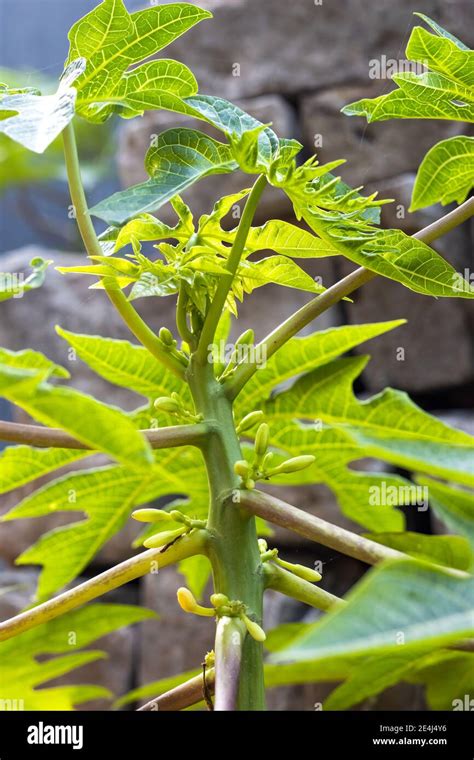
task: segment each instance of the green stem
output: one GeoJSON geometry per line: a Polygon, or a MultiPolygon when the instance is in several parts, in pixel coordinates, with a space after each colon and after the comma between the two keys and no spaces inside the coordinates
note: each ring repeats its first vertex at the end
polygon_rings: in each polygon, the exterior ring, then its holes
{"type": "Polygon", "coordinates": [[[319,587],[270,562],[264,563],[264,571],[266,587],[277,591],[315,608],[325,611],[333,608],[338,605],[343,605],[345,601],[319,587]]]}
{"type": "MultiPolygon", "coordinates": [[[[276,328],[260,342],[255,351],[255,356],[264,356],[268,359],[289,340],[318,316],[366,283],[375,278],[378,274],[363,267],[360,267],[329,288],[324,292],[307,303],[276,328]]],[[[474,198],[471,198],[448,214],[416,233],[413,237],[427,244],[432,242],[463,223],[474,215],[474,198]]],[[[227,392],[230,398],[234,399],[257,370],[259,364],[247,363],[239,366],[232,377],[226,384],[227,392]]]]}
{"type": "Polygon", "coordinates": [[[207,354],[214,338],[215,332],[223,310],[234,276],[237,271],[259,200],[267,184],[266,176],[261,175],[255,183],[248,197],[227,262],[228,274],[220,277],[218,286],[204,323],[199,342],[197,354],[198,360],[203,361],[207,354]]]}
{"type": "MultiPolygon", "coordinates": [[[[91,220],[82,181],[73,124],[71,121],[68,126],[62,132],[66,167],[71,198],[74,208],[77,224],[88,255],[104,255],[91,220]]],[[[103,280],[105,290],[109,298],[134,336],[163,364],[171,371],[181,379],[184,375],[184,368],[180,361],[163,348],[162,342],[142,319],[120,289],[112,286],[103,280]]]]}
{"type": "Polygon", "coordinates": [[[151,549],[127,560],[62,594],[46,602],[24,612],[10,619],[0,623],[0,641],[6,640],[64,614],[132,580],[194,555],[206,553],[207,531],[200,530],[184,536],[170,545],[157,549],[151,549]]]}
{"type": "MultiPolygon", "coordinates": [[[[247,512],[227,503],[226,499],[230,491],[237,493],[240,481],[234,472],[234,462],[242,458],[239,441],[235,431],[231,405],[221,384],[215,378],[212,365],[206,360],[201,364],[193,354],[187,372],[187,376],[197,412],[202,414],[210,431],[202,450],[208,475],[210,494],[208,529],[211,535],[208,546],[208,555],[212,566],[215,591],[227,595],[229,599],[244,602],[249,612],[259,623],[262,619],[263,589],[263,576],[254,517],[247,512]]],[[[265,706],[262,645],[247,635],[243,643],[238,703],[238,710],[262,710],[265,706]]],[[[217,640],[216,645],[221,646],[222,642],[217,640]]]]}
{"type": "Polygon", "coordinates": [[[195,336],[188,327],[186,311],[186,295],[183,281],[180,285],[179,289],[176,314],[176,322],[178,331],[182,339],[187,342],[191,349],[195,349],[195,336]]]}

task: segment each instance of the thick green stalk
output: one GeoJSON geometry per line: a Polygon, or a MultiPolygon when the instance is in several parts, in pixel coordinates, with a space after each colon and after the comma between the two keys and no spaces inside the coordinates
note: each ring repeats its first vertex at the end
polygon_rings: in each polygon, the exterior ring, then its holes
{"type": "MultiPolygon", "coordinates": [[[[66,167],[70,192],[78,228],[88,255],[104,255],[92,223],[82,182],[78,155],[73,124],[72,121],[62,132],[66,167]]],[[[142,319],[120,289],[112,286],[103,280],[104,287],[108,296],[132,334],[162,363],[176,375],[182,378],[184,374],[184,367],[179,360],[164,349],[161,341],[142,319]]]]}
{"type": "MultiPolygon", "coordinates": [[[[235,431],[231,405],[222,386],[214,376],[212,364],[206,360],[200,364],[195,354],[191,359],[187,375],[197,412],[202,414],[210,432],[202,449],[208,474],[210,493],[208,528],[211,535],[208,544],[208,555],[212,565],[215,591],[227,595],[230,600],[240,601],[247,605],[249,613],[261,623],[264,582],[254,517],[236,505],[230,505],[226,500],[230,491],[238,492],[239,482],[234,472],[234,462],[242,458],[239,441],[235,431]]],[[[242,650],[238,705],[238,710],[262,710],[265,706],[262,645],[246,634],[242,650]]]]}
{"type": "Polygon", "coordinates": [[[216,292],[206,317],[200,337],[197,354],[200,361],[204,361],[207,355],[225,304],[234,276],[237,271],[259,200],[267,184],[266,176],[261,175],[255,183],[248,197],[227,262],[227,269],[229,274],[221,276],[216,292]]]}

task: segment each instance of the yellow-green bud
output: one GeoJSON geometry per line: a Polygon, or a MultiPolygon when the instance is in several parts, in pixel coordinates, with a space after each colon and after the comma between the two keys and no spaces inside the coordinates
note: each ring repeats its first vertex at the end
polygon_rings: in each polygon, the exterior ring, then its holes
{"type": "Polygon", "coordinates": [[[212,605],[216,608],[218,608],[228,604],[229,600],[225,594],[219,593],[213,593],[210,597],[210,601],[212,605]]]}
{"type": "Polygon", "coordinates": [[[174,344],[174,340],[173,336],[171,332],[168,328],[164,327],[162,327],[159,331],[159,337],[163,343],[167,346],[172,347],[174,344]]]}
{"type": "Polygon", "coordinates": [[[260,553],[265,553],[263,552],[267,551],[268,547],[267,541],[264,539],[258,539],[258,545],[260,553]]]}
{"type": "Polygon", "coordinates": [[[268,446],[269,436],[269,427],[267,423],[261,423],[258,429],[255,440],[255,452],[258,457],[263,457],[265,454],[268,446]]]}
{"type": "Polygon", "coordinates": [[[270,474],[290,474],[304,469],[314,463],[315,459],[314,455],[301,455],[287,460],[274,469],[270,474]]]}
{"type": "Polygon", "coordinates": [[[238,475],[245,480],[249,476],[250,472],[250,466],[246,460],[238,460],[234,465],[234,472],[238,475]]]}
{"type": "Polygon", "coordinates": [[[144,509],[139,509],[134,511],[131,516],[134,519],[140,522],[153,523],[163,521],[171,521],[170,513],[163,510],[148,508],[144,509]]]}
{"type": "Polygon", "coordinates": [[[260,625],[254,621],[250,620],[247,615],[243,614],[242,619],[246,626],[248,632],[252,637],[252,638],[258,642],[264,642],[266,639],[266,635],[260,625]]]}
{"type": "Polygon", "coordinates": [[[151,536],[144,541],[144,546],[147,548],[158,548],[166,545],[170,543],[183,534],[187,530],[186,525],[176,530],[161,532],[155,535],[151,536]]]}
{"type": "Polygon", "coordinates": [[[172,413],[178,413],[180,410],[180,406],[178,402],[174,399],[170,397],[160,397],[155,400],[154,405],[155,408],[165,412],[172,413]]]}
{"type": "Polygon", "coordinates": [[[256,424],[262,420],[264,416],[264,411],[258,410],[248,414],[242,419],[237,428],[237,432],[241,433],[252,428],[256,424]]]}
{"type": "Polygon", "coordinates": [[[211,608],[206,608],[198,604],[190,590],[185,587],[180,587],[177,591],[177,596],[178,602],[182,609],[186,612],[208,617],[214,616],[215,610],[211,608]]]}
{"type": "Polygon", "coordinates": [[[291,572],[295,575],[307,581],[312,583],[320,581],[322,576],[318,572],[313,569],[299,564],[295,564],[287,562],[279,558],[276,559],[277,564],[283,567],[291,572]]]}
{"type": "Polygon", "coordinates": [[[250,478],[248,479],[247,479],[244,485],[247,490],[253,490],[255,487],[255,480],[254,480],[250,478]]]}

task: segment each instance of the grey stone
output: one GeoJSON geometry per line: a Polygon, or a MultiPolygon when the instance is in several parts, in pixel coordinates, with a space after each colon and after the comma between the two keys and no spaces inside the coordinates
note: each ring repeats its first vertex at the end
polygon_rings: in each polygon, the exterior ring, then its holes
{"type": "MultiPolygon", "coordinates": [[[[404,58],[403,45],[408,29],[415,25],[412,0],[402,0],[395,4],[389,0],[379,0],[369,8],[364,0],[351,0],[338,4],[308,0],[260,0],[256,3],[249,0],[202,0],[201,6],[213,11],[214,18],[203,22],[167,48],[167,54],[185,62],[196,74],[201,92],[234,99],[276,92],[290,94],[315,90],[349,81],[368,82],[371,60],[386,55],[389,60],[404,58]]],[[[440,5],[433,0],[427,0],[423,5],[423,11],[463,39],[468,24],[470,7],[467,0],[440,5]]]]}
{"type": "MultiPolygon", "coordinates": [[[[225,138],[206,122],[164,111],[160,112],[145,112],[143,117],[122,124],[120,130],[120,149],[118,153],[118,170],[123,185],[127,186],[144,181],[148,177],[144,168],[144,158],[146,153],[156,136],[167,129],[178,126],[185,126],[200,130],[221,141],[225,138]]],[[[183,198],[190,206],[196,218],[205,213],[209,213],[215,203],[221,196],[233,193],[250,186],[255,178],[238,171],[230,174],[215,175],[201,180],[183,193],[183,198]]],[[[239,101],[238,105],[257,119],[265,123],[272,122],[272,128],[282,137],[294,137],[296,131],[294,114],[290,106],[280,97],[275,94],[249,100],[239,101]]],[[[283,193],[275,188],[269,187],[264,192],[256,214],[256,221],[267,219],[270,215],[280,217],[290,212],[290,205],[283,193]]],[[[165,222],[175,221],[175,215],[168,203],[156,215],[165,222]]]]}
{"type": "Polygon", "coordinates": [[[313,94],[302,96],[301,101],[301,115],[304,144],[310,150],[317,153],[321,163],[346,158],[348,162],[337,168],[337,174],[352,186],[364,185],[369,182],[382,180],[395,172],[399,174],[416,170],[425,154],[437,141],[463,132],[463,125],[442,121],[431,121],[428,129],[424,120],[392,120],[367,124],[366,118],[341,115],[342,106],[362,98],[372,98],[390,89],[385,81],[382,88],[379,81],[366,86],[345,85],[313,94]]]}

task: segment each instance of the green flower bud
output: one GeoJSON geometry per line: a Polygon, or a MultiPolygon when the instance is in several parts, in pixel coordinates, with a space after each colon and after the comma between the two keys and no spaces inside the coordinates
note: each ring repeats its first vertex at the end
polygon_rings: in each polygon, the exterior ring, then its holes
{"type": "Polygon", "coordinates": [[[244,483],[246,489],[249,490],[253,490],[255,487],[255,480],[254,480],[250,478],[244,483]]]}
{"type": "Polygon", "coordinates": [[[301,455],[287,460],[272,470],[269,474],[273,475],[276,474],[290,474],[304,469],[314,463],[316,457],[312,455],[301,455]]]}
{"type": "Polygon", "coordinates": [[[256,424],[262,420],[264,416],[264,412],[260,410],[249,413],[244,417],[239,424],[236,429],[237,433],[241,433],[252,428],[256,424]]]}
{"type": "Polygon", "coordinates": [[[171,332],[168,328],[164,327],[162,327],[159,331],[159,337],[163,343],[167,346],[171,347],[173,346],[175,342],[173,336],[171,332]]]}
{"type": "Polygon", "coordinates": [[[255,452],[258,457],[263,457],[265,454],[268,446],[269,436],[269,427],[267,423],[261,423],[257,431],[255,442],[255,452]]]}
{"type": "Polygon", "coordinates": [[[307,581],[312,583],[320,581],[322,576],[318,572],[313,569],[299,564],[295,564],[287,562],[279,558],[274,559],[277,563],[277,564],[293,573],[295,575],[307,581]]]}
{"type": "Polygon", "coordinates": [[[180,413],[180,406],[176,400],[170,397],[160,397],[155,400],[154,405],[155,408],[161,411],[171,413],[180,413]]]}
{"type": "Polygon", "coordinates": [[[225,594],[219,593],[213,593],[210,597],[210,601],[212,605],[216,608],[218,608],[228,604],[229,600],[225,594]]]}
{"type": "Polygon", "coordinates": [[[247,479],[250,473],[250,466],[246,460],[238,460],[234,465],[234,472],[238,475],[243,479],[247,479]]]}
{"type": "Polygon", "coordinates": [[[151,536],[144,541],[144,546],[147,548],[158,548],[166,545],[172,542],[177,538],[187,531],[187,528],[184,526],[176,530],[161,532],[155,535],[151,536]]]}
{"type": "Polygon", "coordinates": [[[266,641],[266,635],[260,625],[254,621],[250,620],[247,615],[243,614],[241,617],[246,626],[248,632],[256,641],[261,642],[266,641]]]}
{"type": "Polygon", "coordinates": [[[263,553],[267,551],[268,547],[267,541],[264,539],[258,539],[258,545],[260,553],[263,553]]]}
{"type": "Polygon", "coordinates": [[[139,522],[154,523],[162,521],[169,521],[172,519],[169,513],[163,510],[148,508],[135,510],[132,514],[131,517],[139,522]]]}

